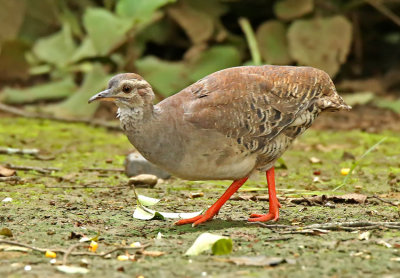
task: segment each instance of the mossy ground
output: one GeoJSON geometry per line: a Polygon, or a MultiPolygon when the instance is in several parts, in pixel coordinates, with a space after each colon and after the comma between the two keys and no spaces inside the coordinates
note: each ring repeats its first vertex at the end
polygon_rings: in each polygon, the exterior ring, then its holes
{"type": "MultiPolygon", "coordinates": [[[[123,134],[81,124],[70,124],[41,120],[31,120],[19,118],[0,118],[0,146],[18,148],[37,148],[49,156],[56,156],[53,160],[39,160],[31,156],[0,155],[0,164],[48,167],[57,167],[61,170],[50,175],[43,175],[33,171],[18,171],[18,175],[23,178],[23,182],[15,185],[0,183],[0,201],[9,196],[14,200],[10,203],[0,203],[0,228],[7,227],[14,233],[13,240],[49,249],[57,247],[67,248],[78,241],[68,239],[71,232],[83,233],[90,237],[100,233],[100,252],[113,246],[138,241],[143,243],[152,242],[151,250],[165,251],[166,255],[159,257],[146,257],[134,262],[123,262],[116,260],[115,254],[109,259],[89,257],[89,276],[106,277],[134,277],[139,274],[148,277],[198,277],[202,276],[223,277],[362,277],[400,277],[400,262],[390,259],[400,257],[398,248],[389,248],[376,243],[380,238],[396,247],[400,242],[400,230],[373,230],[369,241],[360,241],[358,232],[332,232],[318,236],[292,234],[285,240],[271,241],[271,238],[281,237],[278,231],[273,231],[245,222],[251,212],[264,212],[268,203],[239,200],[232,200],[225,205],[216,219],[196,228],[189,226],[172,226],[173,221],[142,221],[133,219],[132,214],[135,207],[133,192],[125,186],[127,179],[123,174],[88,171],[84,168],[121,168],[125,157],[133,148],[123,134]],[[286,264],[268,268],[237,266],[218,260],[219,256],[206,254],[190,258],[183,255],[199,234],[206,231],[229,236],[234,240],[234,248],[231,256],[248,256],[263,255],[296,259],[296,265],[286,264]],[[164,237],[157,242],[153,240],[160,231],[164,237]],[[78,188],[87,185],[97,188],[78,188]]],[[[358,131],[344,132],[309,130],[285,154],[283,158],[288,169],[277,169],[277,187],[279,196],[306,196],[314,194],[342,194],[356,191],[370,196],[377,193],[390,201],[400,197],[398,184],[389,182],[400,175],[400,134],[388,131],[380,134],[371,134],[358,131]],[[331,191],[344,181],[340,173],[341,168],[350,167],[353,162],[345,152],[358,158],[369,148],[384,137],[385,141],[363,159],[348,182],[336,192],[331,191]],[[309,157],[318,157],[322,164],[310,164],[309,157]],[[319,182],[314,182],[315,172],[320,172],[319,182]]],[[[336,204],[335,208],[320,206],[307,206],[282,203],[280,224],[297,225],[342,221],[399,221],[399,208],[386,203],[371,201],[362,205],[336,204]]],[[[152,189],[138,189],[141,194],[163,199],[156,207],[161,211],[196,211],[212,204],[228,185],[230,181],[216,181],[198,182],[170,179],[152,189]],[[204,197],[192,200],[188,197],[190,192],[204,192],[204,197]]],[[[52,277],[62,276],[42,253],[0,252],[0,277],[52,277]],[[23,267],[28,264],[32,266],[31,272],[24,272],[23,267]]],[[[265,178],[261,173],[258,179],[247,182],[239,194],[267,194],[265,178]]],[[[67,262],[77,265],[83,257],[70,257],[67,262]]]]}

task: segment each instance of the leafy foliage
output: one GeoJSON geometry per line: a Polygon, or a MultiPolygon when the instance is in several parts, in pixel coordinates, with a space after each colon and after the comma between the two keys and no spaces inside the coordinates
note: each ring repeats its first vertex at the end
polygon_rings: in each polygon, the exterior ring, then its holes
{"type": "Polygon", "coordinates": [[[353,37],[352,24],[345,16],[349,10],[361,7],[358,1],[352,1],[347,5],[331,0],[325,6],[314,0],[283,0],[265,1],[258,10],[246,1],[182,0],[114,0],[110,1],[72,0],[66,1],[44,0],[7,1],[1,0],[2,8],[0,15],[5,21],[0,27],[0,79],[5,81],[28,80],[28,85],[37,84],[36,80],[48,82],[49,88],[39,84],[29,89],[3,89],[0,100],[11,103],[25,103],[69,97],[57,109],[47,108],[47,112],[67,114],[71,117],[91,117],[95,110],[86,106],[87,96],[106,86],[106,79],[117,72],[132,71],[139,73],[150,82],[159,96],[167,97],[208,74],[227,67],[264,63],[273,64],[293,64],[313,66],[325,70],[333,77],[338,73],[342,64],[346,63],[353,37]],[[247,17],[239,19],[242,14],[247,17]]]}

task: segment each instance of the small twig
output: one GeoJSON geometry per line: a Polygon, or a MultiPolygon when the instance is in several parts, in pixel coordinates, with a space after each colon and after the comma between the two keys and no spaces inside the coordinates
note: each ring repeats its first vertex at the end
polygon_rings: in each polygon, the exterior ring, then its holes
{"type": "Polygon", "coordinates": [[[394,23],[400,27],[400,17],[398,16],[385,6],[377,1],[373,0],[366,0],[367,4],[368,3],[377,10],[381,13],[387,17],[394,23]]]}
{"type": "Polygon", "coordinates": [[[26,170],[28,171],[33,170],[43,174],[47,174],[52,172],[53,171],[60,171],[60,169],[59,168],[49,167],[43,167],[25,166],[21,166],[9,164],[6,164],[6,167],[11,169],[18,170],[26,170]]]}
{"type": "Polygon", "coordinates": [[[81,252],[72,252],[73,249],[77,247],[76,244],[67,249],[68,250],[62,249],[40,248],[36,247],[26,244],[12,241],[4,240],[0,240],[0,244],[5,244],[22,247],[36,251],[44,253],[49,250],[51,250],[54,252],[58,253],[67,254],[71,256],[91,256],[104,257],[118,251],[125,250],[142,250],[147,248],[152,245],[150,244],[145,244],[140,247],[123,246],[117,247],[111,250],[104,253],[81,252]],[[71,247],[75,247],[73,248],[71,250],[71,247]]]}
{"type": "Polygon", "coordinates": [[[287,237],[283,236],[285,237],[278,237],[265,239],[262,241],[266,242],[279,241],[285,240],[284,241],[292,239],[292,237],[286,236],[287,237]]]}
{"type": "Polygon", "coordinates": [[[250,223],[259,225],[260,226],[271,229],[282,229],[287,231],[306,230],[320,229],[325,230],[333,230],[337,231],[344,230],[352,231],[357,230],[366,230],[379,229],[383,227],[391,229],[400,229],[400,222],[371,222],[366,221],[362,222],[338,222],[318,224],[314,224],[306,226],[300,226],[278,225],[272,225],[259,222],[250,223]]]}
{"type": "Polygon", "coordinates": [[[122,173],[126,170],[122,169],[117,169],[101,168],[83,168],[83,170],[90,171],[94,171],[109,172],[122,172],[122,173]]]}
{"type": "Polygon", "coordinates": [[[396,207],[399,207],[399,204],[396,204],[390,201],[386,200],[385,200],[381,198],[376,195],[374,195],[369,198],[374,198],[384,203],[386,203],[396,207]]]}
{"type": "Polygon", "coordinates": [[[46,186],[46,188],[67,188],[78,189],[83,188],[81,189],[90,188],[96,189],[97,188],[99,189],[104,188],[121,189],[126,189],[130,187],[126,186],[87,186],[83,185],[83,186],[72,185],[70,186],[46,186]]]}
{"type": "Polygon", "coordinates": [[[341,184],[332,190],[333,191],[335,191],[339,189],[343,186],[347,184],[347,182],[352,175],[355,168],[360,164],[361,160],[374,150],[382,143],[388,138],[386,137],[383,138],[371,147],[365,152],[364,152],[358,160],[354,161],[351,167],[349,172],[346,176],[341,184]]]}
{"type": "Polygon", "coordinates": [[[8,177],[0,177],[0,182],[8,182],[12,181],[13,182],[22,180],[21,179],[21,178],[17,176],[12,176],[8,177]]]}
{"type": "Polygon", "coordinates": [[[71,119],[58,117],[33,113],[7,105],[0,103],[0,111],[2,111],[15,115],[27,118],[40,119],[45,119],[69,123],[84,123],[92,126],[99,127],[104,127],[108,129],[113,130],[121,131],[120,125],[116,124],[102,121],[85,119],[81,120],[77,119],[71,119]]]}
{"type": "Polygon", "coordinates": [[[39,154],[39,150],[37,149],[24,149],[12,148],[0,147],[0,154],[20,154],[35,155],[39,154]]]}
{"type": "Polygon", "coordinates": [[[87,244],[86,242],[79,242],[79,243],[72,245],[68,248],[64,254],[62,264],[65,265],[67,264],[67,259],[70,254],[71,254],[73,250],[80,246],[84,244],[84,243],[87,244]]]}

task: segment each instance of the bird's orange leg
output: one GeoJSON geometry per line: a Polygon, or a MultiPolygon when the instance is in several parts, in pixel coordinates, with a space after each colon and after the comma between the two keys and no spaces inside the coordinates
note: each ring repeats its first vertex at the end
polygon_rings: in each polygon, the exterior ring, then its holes
{"type": "Polygon", "coordinates": [[[268,214],[251,214],[250,219],[249,217],[248,221],[253,222],[262,222],[271,221],[269,220],[277,221],[279,218],[279,209],[281,206],[277,198],[276,193],[275,184],[275,180],[274,167],[273,167],[266,171],[267,183],[268,183],[269,203],[269,210],[268,214]]]}
{"type": "Polygon", "coordinates": [[[174,225],[181,225],[193,223],[192,226],[196,226],[201,223],[205,222],[211,219],[218,213],[220,209],[227,200],[247,181],[248,177],[246,177],[241,179],[235,180],[221,197],[203,214],[192,218],[179,220],[180,221],[175,222],[174,225]]]}

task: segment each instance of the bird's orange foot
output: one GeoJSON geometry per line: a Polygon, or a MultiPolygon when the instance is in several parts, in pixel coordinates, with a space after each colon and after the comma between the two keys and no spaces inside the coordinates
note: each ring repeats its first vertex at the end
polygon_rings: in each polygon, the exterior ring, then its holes
{"type": "Polygon", "coordinates": [[[251,214],[249,219],[247,220],[250,222],[266,222],[271,220],[273,221],[277,221],[279,218],[279,211],[277,210],[275,211],[270,212],[267,214],[251,214]]]}
{"type": "Polygon", "coordinates": [[[202,215],[200,215],[192,218],[179,220],[180,221],[175,222],[174,225],[179,225],[192,224],[193,228],[194,227],[202,223],[212,219],[214,215],[206,214],[202,215]]]}

